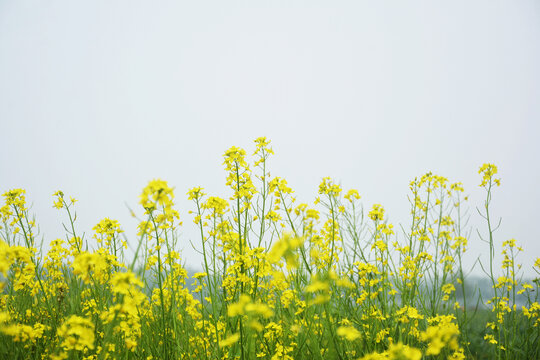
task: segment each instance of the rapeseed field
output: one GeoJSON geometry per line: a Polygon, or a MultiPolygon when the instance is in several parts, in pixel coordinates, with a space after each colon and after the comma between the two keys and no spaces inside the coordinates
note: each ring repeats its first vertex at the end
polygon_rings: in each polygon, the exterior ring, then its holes
{"type": "MultiPolygon", "coordinates": [[[[196,247],[202,256],[202,271],[188,276],[179,248],[180,213],[176,210],[174,189],[164,180],[151,180],[141,193],[140,203],[145,215],[138,227],[134,256],[126,256],[127,243],[119,222],[105,217],[94,227],[92,240],[81,238],[75,223],[76,200],[58,190],[53,197],[53,206],[67,213],[66,239],[51,240],[46,254],[38,250],[37,225],[27,207],[25,189],[7,190],[2,196],[0,240],[0,359],[7,359],[343,359],[540,359],[540,305],[538,301],[539,281],[522,282],[520,265],[514,260],[522,248],[512,239],[495,239],[490,203],[500,182],[495,164],[481,165],[479,184],[485,191],[485,202],[478,208],[486,223],[485,242],[490,261],[481,266],[491,281],[493,293],[487,298],[478,293],[467,294],[465,259],[469,238],[463,215],[467,200],[461,183],[451,183],[444,177],[429,173],[410,181],[410,222],[399,229],[388,222],[381,203],[363,207],[358,190],[346,190],[330,178],[322,179],[315,204],[299,203],[285,179],[269,176],[268,160],[273,153],[267,138],[258,138],[250,158],[243,149],[232,147],[224,153],[224,163],[230,195],[225,198],[209,195],[200,187],[191,188],[186,195],[193,203],[194,225],[201,238],[196,247]],[[502,266],[496,266],[495,256],[502,251],[502,266]],[[525,305],[517,305],[517,298],[525,299],[525,305]]],[[[540,257],[533,267],[540,274],[540,257]]]]}

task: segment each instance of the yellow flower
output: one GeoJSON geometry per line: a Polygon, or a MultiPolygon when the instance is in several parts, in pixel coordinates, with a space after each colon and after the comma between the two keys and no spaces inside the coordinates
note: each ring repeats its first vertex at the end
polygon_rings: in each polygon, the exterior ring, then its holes
{"type": "Polygon", "coordinates": [[[236,171],[237,167],[244,167],[248,165],[245,161],[245,156],[246,152],[243,149],[233,146],[227,150],[224,155],[224,162],[227,171],[236,171]]]}
{"type": "Polygon", "coordinates": [[[372,245],[371,249],[375,249],[376,248],[382,252],[386,251],[388,248],[387,244],[383,241],[382,240],[378,240],[372,245]]]}
{"type": "Polygon", "coordinates": [[[67,319],[57,331],[59,337],[63,339],[61,346],[67,351],[70,350],[76,350],[81,351],[86,348],[90,349],[94,349],[94,325],[90,319],[85,318],[73,315],[67,319]]]}
{"type": "Polygon", "coordinates": [[[254,155],[261,154],[261,159],[254,165],[256,166],[262,162],[265,158],[265,155],[270,154],[274,154],[274,153],[272,149],[267,146],[271,143],[269,139],[268,141],[266,137],[260,137],[254,140],[254,141],[256,145],[256,149],[253,154],[254,155]]]}
{"type": "Polygon", "coordinates": [[[460,332],[458,326],[454,323],[451,322],[451,318],[441,316],[437,318],[435,318],[441,322],[437,325],[430,326],[423,332],[420,335],[421,340],[428,342],[428,347],[426,351],[426,355],[438,355],[445,346],[447,346],[452,350],[457,351],[459,348],[457,341],[460,332]]]}
{"type": "Polygon", "coordinates": [[[245,306],[249,303],[251,302],[251,298],[247,295],[243,294],[239,296],[239,301],[228,306],[228,316],[230,317],[234,317],[239,315],[243,315],[245,312],[245,306]]]}
{"type": "Polygon", "coordinates": [[[312,209],[307,209],[306,213],[306,217],[311,219],[318,220],[320,218],[319,211],[312,209]]]}
{"type": "Polygon", "coordinates": [[[273,316],[274,314],[270,307],[268,305],[260,303],[250,303],[245,306],[245,311],[248,313],[252,313],[260,315],[264,317],[265,318],[269,318],[273,316]]]}
{"type": "Polygon", "coordinates": [[[417,360],[420,360],[422,357],[422,352],[418,349],[403,344],[400,342],[395,344],[391,344],[388,349],[389,358],[392,359],[417,360]]]}
{"type": "Polygon", "coordinates": [[[140,196],[140,204],[145,208],[147,212],[153,211],[157,206],[161,206],[165,208],[171,208],[173,204],[173,197],[174,199],[173,189],[168,186],[167,182],[159,179],[156,179],[149,182],[147,186],[143,190],[140,196]]]}
{"type": "Polygon", "coordinates": [[[101,244],[104,242],[106,246],[110,246],[112,240],[119,234],[123,232],[118,221],[107,218],[104,218],[97,224],[92,229],[97,233],[93,237],[101,244]]]}
{"type": "Polygon", "coordinates": [[[455,288],[453,284],[449,283],[442,286],[442,292],[448,295],[455,291],[455,288]]]}
{"type": "Polygon", "coordinates": [[[73,269],[73,274],[79,275],[82,280],[86,283],[90,283],[92,274],[94,275],[94,280],[101,280],[108,273],[109,267],[103,256],[97,253],[80,252],[75,258],[72,265],[73,269]]]}
{"type": "Polygon", "coordinates": [[[270,181],[269,184],[269,191],[274,193],[274,197],[275,195],[278,201],[279,200],[281,196],[281,194],[292,194],[293,190],[289,187],[286,180],[282,178],[276,177],[270,181]]]}
{"type": "Polygon", "coordinates": [[[329,283],[316,280],[315,281],[310,284],[311,285],[306,286],[305,291],[311,293],[319,291],[328,291],[329,289],[329,283]]]}
{"type": "Polygon", "coordinates": [[[230,346],[239,341],[240,335],[237,333],[235,333],[224,339],[220,341],[220,346],[225,347],[226,347],[230,346]]]}
{"type": "Polygon", "coordinates": [[[354,200],[352,199],[360,199],[361,197],[358,192],[358,191],[354,189],[350,189],[346,194],[344,197],[346,199],[351,202],[354,200]]]}
{"type": "Polygon", "coordinates": [[[13,341],[18,342],[23,342],[30,341],[35,343],[37,339],[42,337],[44,330],[47,328],[44,324],[36,323],[33,327],[28,325],[22,324],[14,324],[2,327],[0,331],[5,334],[13,337],[13,341]]]}
{"type": "Polygon", "coordinates": [[[337,328],[337,335],[344,338],[349,341],[353,341],[360,338],[361,334],[355,327],[351,326],[341,326],[337,328]]]}
{"type": "Polygon", "coordinates": [[[327,194],[331,196],[338,196],[341,192],[341,187],[333,182],[330,177],[324,177],[322,180],[321,184],[319,186],[319,194],[327,194]]]}
{"type": "Polygon", "coordinates": [[[64,204],[63,200],[64,194],[62,191],[58,190],[52,195],[55,196],[56,196],[56,200],[53,205],[54,208],[59,209],[63,208],[64,204]]]}
{"type": "Polygon", "coordinates": [[[8,191],[3,194],[5,201],[6,206],[12,206],[16,208],[20,211],[24,211],[25,209],[25,202],[26,204],[25,195],[26,191],[23,189],[14,189],[9,191],[8,191]]]}
{"type": "Polygon", "coordinates": [[[374,204],[371,211],[368,214],[369,217],[374,221],[382,221],[384,217],[384,213],[385,211],[382,205],[378,204],[374,204]]]}
{"type": "Polygon", "coordinates": [[[303,239],[298,237],[293,236],[293,234],[289,233],[285,233],[272,247],[268,254],[268,258],[269,262],[275,264],[279,262],[282,257],[285,257],[287,264],[292,267],[297,267],[297,258],[298,256],[295,252],[295,250],[303,245],[303,239]]]}
{"type": "Polygon", "coordinates": [[[135,289],[135,287],[143,287],[143,283],[130,271],[124,273],[120,272],[115,273],[110,280],[111,286],[113,292],[121,294],[128,295],[132,289],[135,289]]]}
{"type": "Polygon", "coordinates": [[[227,201],[218,197],[209,197],[206,201],[202,206],[202,208],[211,210],[217,215],[223,215],[226,211],[228,207],[229,206],[227,201]]]}
{"type": "Polygon", "coordinates": [[[483,175],[483,178],[481,183],[480,186],[485,186],[492,181],[494,181],[497,186],[500,186],[500,179],[493,179],[493,177],[498,171],[497,166],[493,165],[494,164],[484,163],[480,168],[478,172],[478,173],[483,175]]]}
{"type": "Polygon", "coordinates": [[[205,195],[207,195],[203,192],[203,188],[199,187],[195,187],[191,189],[190,189],[187,194],[188,194],[188,200],[197,200],[201,198],[205,195]]]}
{"type": "Polygon", "coordinates": [[[207,273],[205,272],[198,272],[196,273],[192,276],[192,277],[196,279],[200,279],[206,277],[207,275],[207,273]]]}

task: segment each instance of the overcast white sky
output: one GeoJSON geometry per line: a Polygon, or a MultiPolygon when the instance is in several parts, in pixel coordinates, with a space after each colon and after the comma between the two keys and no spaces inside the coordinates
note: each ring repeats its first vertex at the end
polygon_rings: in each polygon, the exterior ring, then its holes
{"type": "MultiPolygon", "coordinates": [[[[163,178],[176,188],[179,208],[184,219],[184,254],[189,265],[199,264],[186,239],[197,236],[187,212],[191,207],[184,193],[198,184],[213,194],[226,197],[222,153],[233,144],[252,149],[252,140],[263,135],[271,139],[276,154],[271,163],[272,175],[285,177],[303,203],[313,201],[321,177],[330,175],[345,186],[359,189],[366,207],[382,202],[394,224],[408,219],[408,181],[429,171],[463,182],[471,198],[473,224],[480,224],[473,207],[482,205],[477,169],[484,161],[498,164],[503,185],[494,193],[493,214],[504,219],[496,241],[515,237],[527,250],[521,259],[529,268],[534,258],[540,256],[539,222],[540,186],[540,1],[379,1],[30,1],[0,0],[0,192],[17,187],[25,187],[47,241],[62,236],[63,215],[52,208],[52,194],[57,188],[78,199],[79,229],[91,236],[91,227],[106,216],[120,220],[129,235],[137,227],[124,204],[137,208],[139,192],[151,178],[163,178]]],[[[473,236],[471,259],[487,248],[473,236]]]]}

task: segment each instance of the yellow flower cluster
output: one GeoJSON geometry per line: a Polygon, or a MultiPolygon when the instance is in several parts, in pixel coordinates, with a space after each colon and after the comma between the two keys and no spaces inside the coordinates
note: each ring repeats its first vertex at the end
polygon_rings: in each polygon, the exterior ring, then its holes
{"type": "Polygon", "coordinates": [[[94,325],[90,319],[81,317],[76,315],[72,315],[62,324],[58,330],[58,337],[63,340],[61,344],[62,348],[66,351],[72,350],[81,351],[87,349],[93,349],[95,340],[94,329],[94,325]]]}
{"type": "Polygon", "coordinates": [[[173,189],[168,186],[167,182],[159,179],[156,179],[149,182],[147,186],[143,190],[140,196],[140,203],[147,212],[150,212],[156,209],[156,207],[170,208],[173,204],[174,195],[173,194],[173,189]]]}
{"type": "Polygon", "coordinates": [[[371,211],[368,214],[369,218],[374,221],[382,221],[384,218],[384,213],[385,211],[382,205],[378,204],[374,204],[371,211]]]}
{"type": "Polygon", "coordinates": [[[500,179],[496,178],[494,178],[494,176],[498,171],[497,166],[493,165],[494,164],[484,163],[480,168],[478,172],[480,174],[483,176],[482,181],[480,185],[481,186],[491,185],[493,183],[497,185],[498,186],[500,186],[500,179]]]}

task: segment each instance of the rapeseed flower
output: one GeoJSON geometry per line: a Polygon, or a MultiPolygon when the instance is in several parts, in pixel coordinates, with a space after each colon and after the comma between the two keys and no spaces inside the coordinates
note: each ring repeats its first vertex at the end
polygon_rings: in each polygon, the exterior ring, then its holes
{"type": "Polygon", "coordinates": [[[337,335],[344,338],[349,341],[353,341],[359,339],[361,336],[361,334],[355,327],[351,326],[341,326],[337,328],[337,335]]]}
{"type": "Polygon", "coordinates": [[[63,339],[61,345],[65,351],[73,350],[82,351],[86,349],[94,349],[94,343],[95,339],[94,332],[94,325],[90,319],[81,317],[76,315],[72,315],[66,320],[58,330],[58,334],[59,338],[63,339]]]}
{"type": "Polygon", "coordinates": [[[147,212],[151,212],[158,206],[165,208],[172,208],[174,196],[173,192],[173,188],[168,186],[167,182],[159,179],[154,180],[150,181],[144,189],[140,196],[140,203],[147,212]]]}
{"type": "Polygon", "coordinates": [[[370,211],[368,215],[370,219],[371,219],[374,221],[382,221],[384,218],[384,213],[385,211],[382,205],[378,204],[374,204],[371,211],[370,211]]]}

